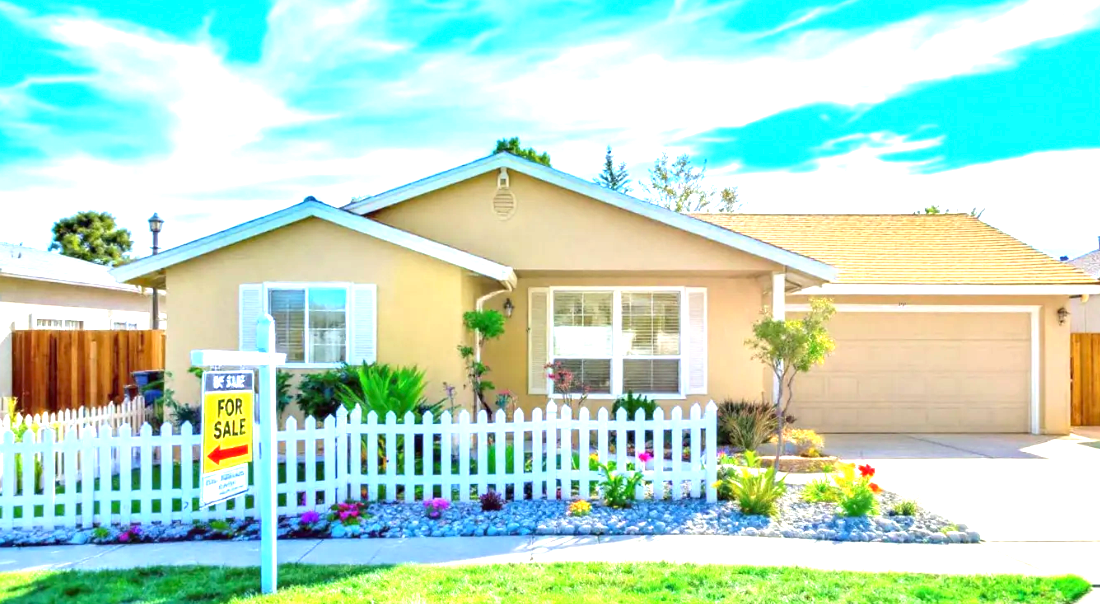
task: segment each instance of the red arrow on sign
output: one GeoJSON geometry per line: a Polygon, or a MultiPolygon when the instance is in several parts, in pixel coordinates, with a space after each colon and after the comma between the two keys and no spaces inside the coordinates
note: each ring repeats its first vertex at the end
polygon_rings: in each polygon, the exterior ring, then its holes
{"type": "Polygon", "coordinates": [[[239,457],[247,454],[249,449],[247,444],[222,449],[220,445],[216,446],[207,456],[212,463],[220,465],[223,460],[239,457]]]}

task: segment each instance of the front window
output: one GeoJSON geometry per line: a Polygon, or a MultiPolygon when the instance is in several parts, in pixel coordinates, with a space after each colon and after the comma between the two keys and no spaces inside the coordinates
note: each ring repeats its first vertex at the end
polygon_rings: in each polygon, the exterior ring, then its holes
{"type": "Polygon", "coordinates": [[[682,346],[681,341],[682,289],[649,290],[632,288],[600,290],[554,290],[552,298],[552,361],[559,362],[588,387],[590,394],[616,396],[630,391],[640,394],[663,394],[678,395],[681,391],[682,346]]]}
{"type": "Polygon", "coordinates": [[[35,329],[70,330],[84,330],[84,322],[81,320],[73,320],[44,318],[36,318],[35,329]]]}
{"type": "Polygon", "coordinates": [[[287,363],[327,364],[339,363],[346,360],[348,326],[347,315],[347,289],[343,287],[305,286],[268,286],[267,309],[275,321],[276,331],[276,351],[287,354],[287,363]]]}

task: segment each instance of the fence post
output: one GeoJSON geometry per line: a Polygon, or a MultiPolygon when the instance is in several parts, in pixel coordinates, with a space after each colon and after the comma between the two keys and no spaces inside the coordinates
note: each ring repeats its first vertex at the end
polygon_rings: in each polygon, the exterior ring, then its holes
{"type": "Polygon", "coordinates": [[[459,492],[459,502],[465,502],[469,501],[470,488],[470,455],[471,451],[470,428],[470,415],[468,410],[462,409],[459,413],[459,428],[460,428],[458,445],[459,449],[459,480],[458,484],[459,492]]]}
{"type": "Polygon", "coordinates": [[[717,490],[715,486],[717,479],[717,406],[713,400],[707,404],[705,428],[706,432],[706,480],[706,498],[708,502],[713,503],[717,502],[717,490]]]}

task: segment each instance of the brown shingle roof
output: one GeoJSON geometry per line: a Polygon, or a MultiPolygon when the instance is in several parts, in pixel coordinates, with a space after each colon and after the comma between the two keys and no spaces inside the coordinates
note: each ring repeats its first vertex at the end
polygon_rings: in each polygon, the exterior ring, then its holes
{"type": "Polygon", "coordinates": [[[964,214],[918,215],[765,215],[743,214],[691,214],[696,218],[830,264],[840,270],[835,283],[886,284],[977,284],[986,285],[1045,284],[1096,284],[1097,280],[1078,269],[1040,252],[982,221],[964,214]]]}

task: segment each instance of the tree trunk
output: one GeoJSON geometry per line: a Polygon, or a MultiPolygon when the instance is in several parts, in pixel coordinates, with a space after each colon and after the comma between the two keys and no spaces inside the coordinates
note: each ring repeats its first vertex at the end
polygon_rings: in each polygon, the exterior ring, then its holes
{"type": "Polygon", "coordinates": [[[775,407],[777,422],[777,447],[774,468],[778,471],[780,457],[784,451],[784,441],[783,437],[785,418],[784,406],[782,405],[784,391],[782,377],[780,377],[776,394],[775,407]]]}

